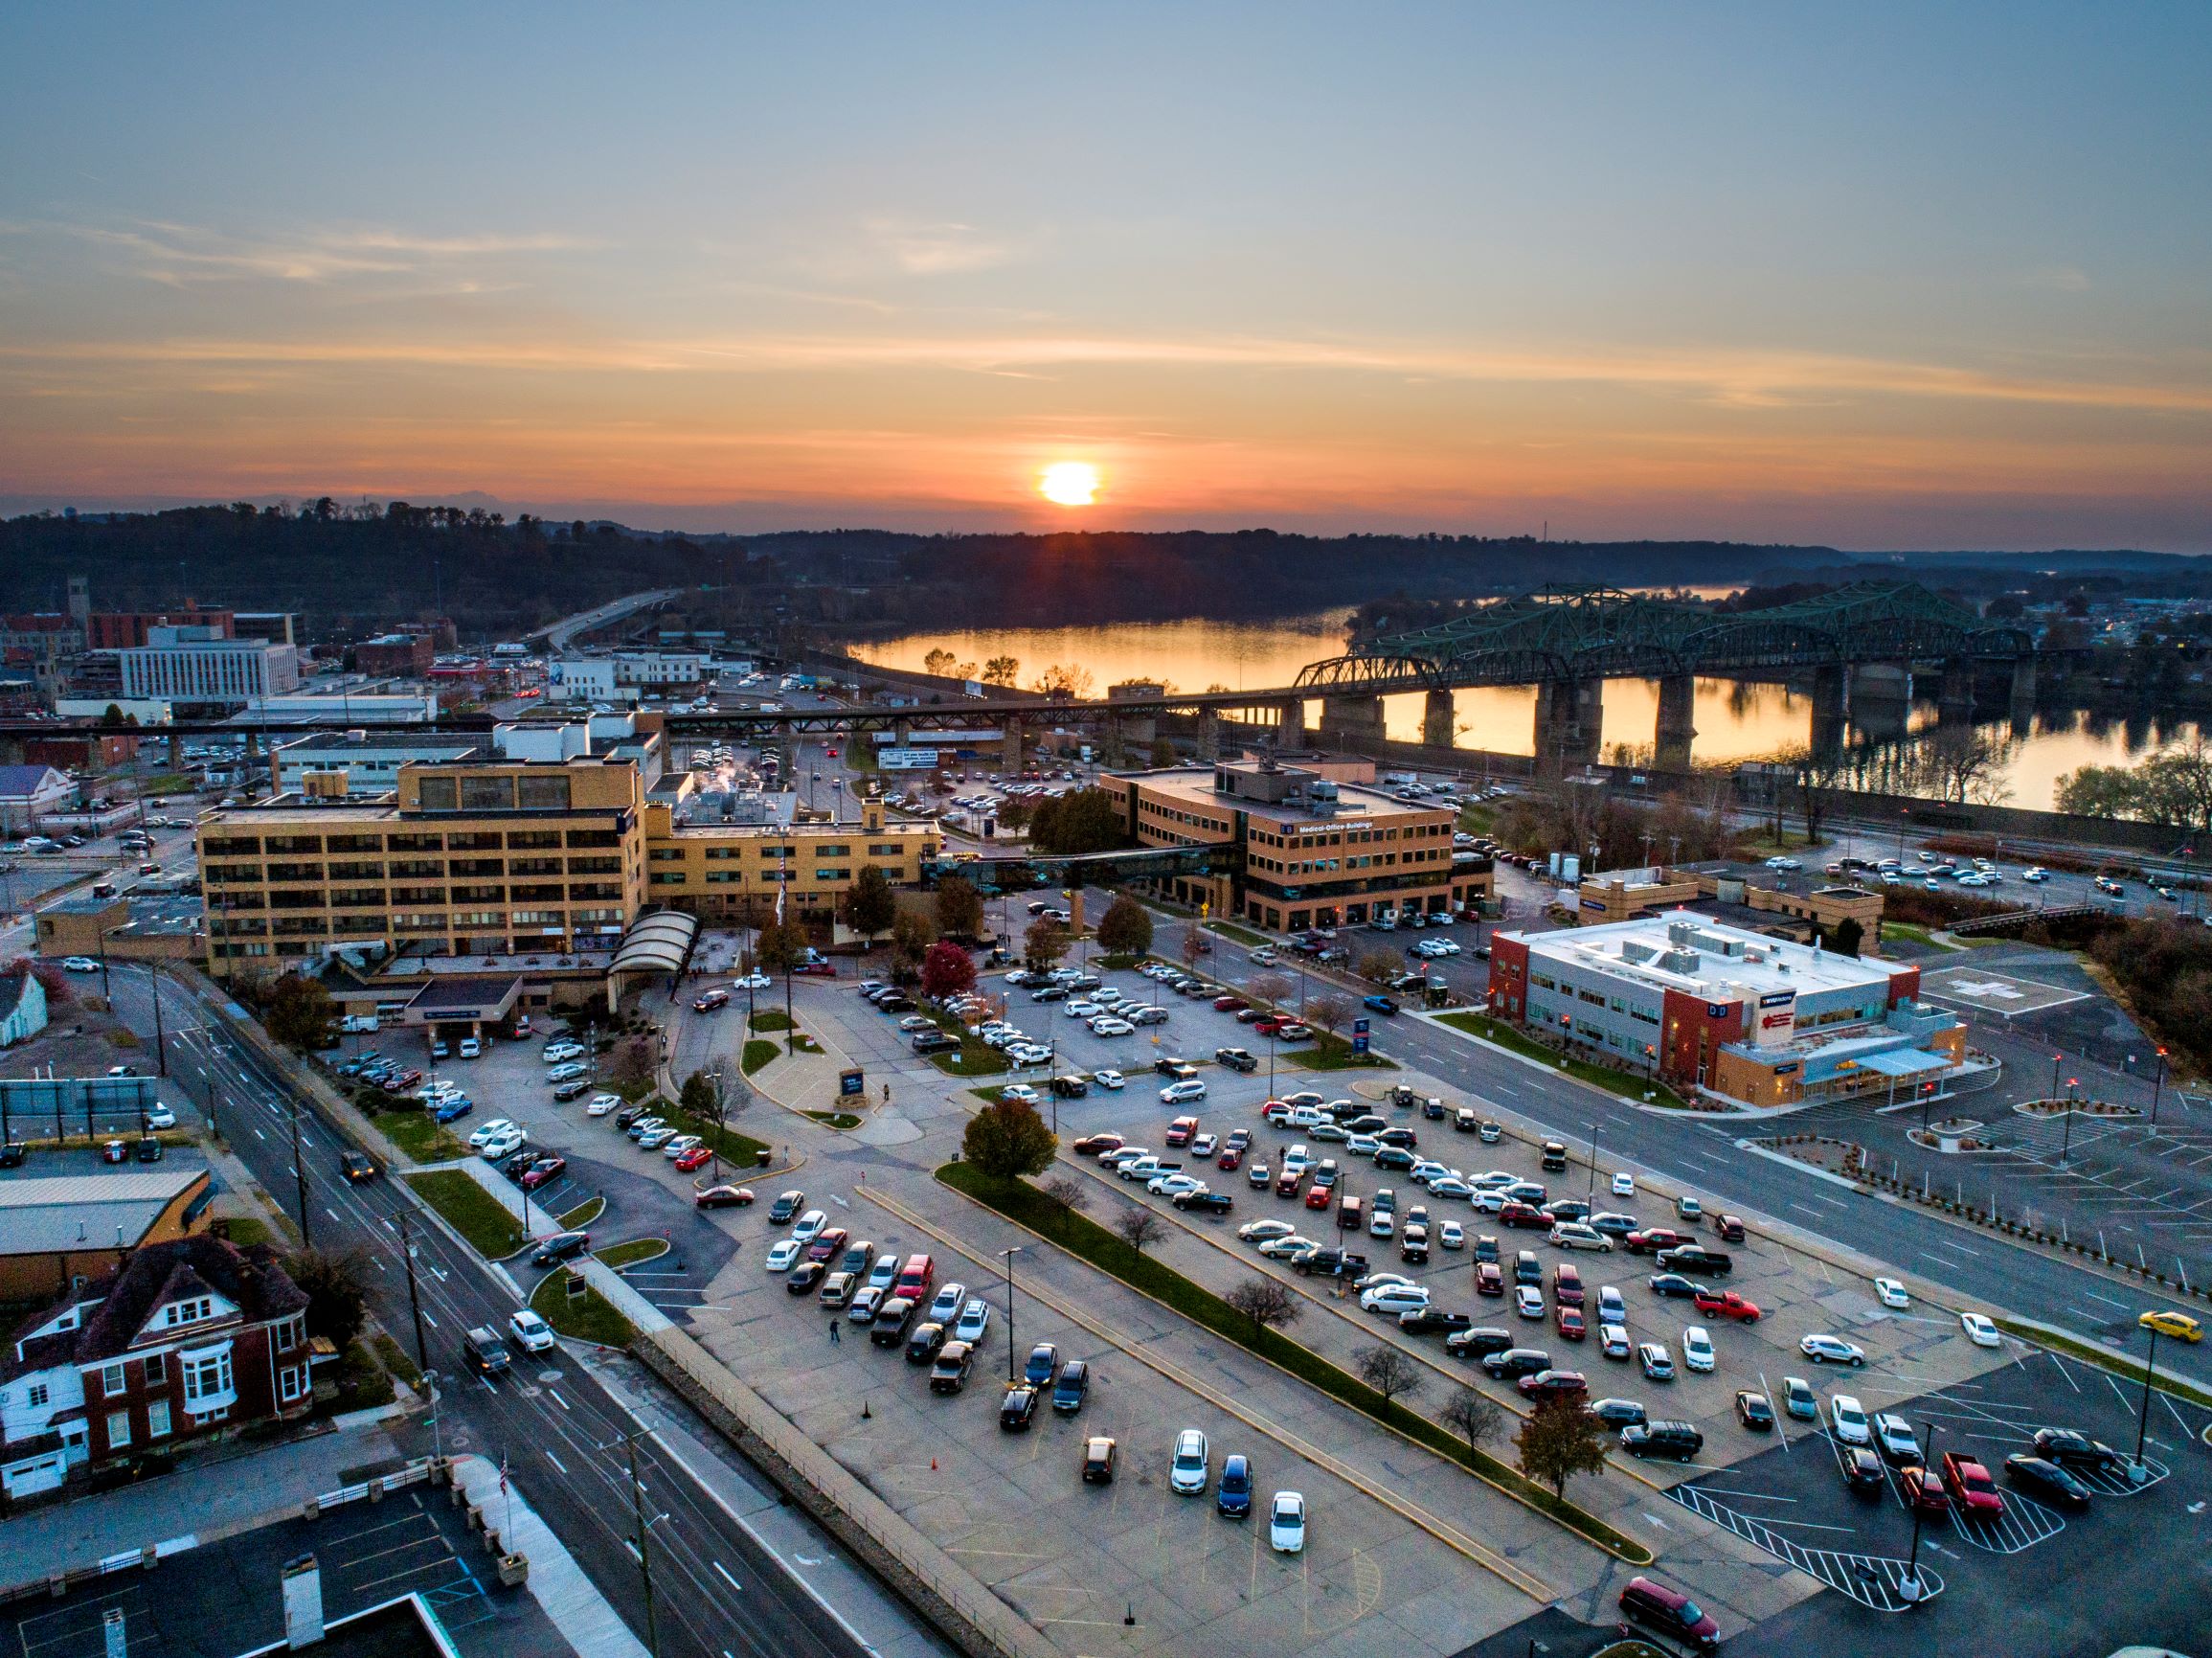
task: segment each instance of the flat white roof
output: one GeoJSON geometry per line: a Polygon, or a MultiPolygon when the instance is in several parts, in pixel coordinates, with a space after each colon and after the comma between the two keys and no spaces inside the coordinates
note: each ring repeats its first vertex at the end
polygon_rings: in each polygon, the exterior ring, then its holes
{"type": "Polygon", "coordinates": [[[1741,994],[1762,995],[1788,989],[1801,994],[1888,986],[1893,965],[1845,956],[1724,924],[1695,911],[1676,910],[1616,922],[1538,933],[1516,932],[1505,935],[1526,944],[1531,958],[1636,979],[1656,987],[1677,988],[1718,1002],[1741,994]]]}

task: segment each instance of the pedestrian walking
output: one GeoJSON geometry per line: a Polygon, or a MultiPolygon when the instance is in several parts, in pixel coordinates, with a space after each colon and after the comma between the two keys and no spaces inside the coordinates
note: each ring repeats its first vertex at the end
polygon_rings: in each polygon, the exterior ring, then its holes
{"type": "Polygon", "coordinates": [[[829,1326],[829,1341],[831,1345],[841,1345],[841,1319],[833,1319],[829,1326]]]}

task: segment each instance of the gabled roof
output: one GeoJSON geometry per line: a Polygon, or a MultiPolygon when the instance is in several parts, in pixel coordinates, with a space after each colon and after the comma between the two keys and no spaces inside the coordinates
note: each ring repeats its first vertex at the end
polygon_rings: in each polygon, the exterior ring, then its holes
{"type": "Polygon", "coordinates": [[[40,1312],[21,1329],[35,1329],[71,1302],[99,1302],[79,1329],[29,1341],[22,1359],[15,1358],[12,1344],[0,1367],[0,1382],[29,1371],[65,1364],[83,1366],[124,1355],[155,1308],[180,1297],[213,1291],[237,1307],[244,1321],[256,1324],[305,1309],[309,1298],[287,1276],[274,1252],[262,1244],[238,1248],[220,1238],[203,1235],[136,1249],[123,1267],[40,1312]]]}
{"type": "Polygon", "coordinates": [[[65,788],[69,780],[52,766],[40,764],[0,764],[0,798],[28,799],[51,790],[55,786],[50,778],[65,788]]]}

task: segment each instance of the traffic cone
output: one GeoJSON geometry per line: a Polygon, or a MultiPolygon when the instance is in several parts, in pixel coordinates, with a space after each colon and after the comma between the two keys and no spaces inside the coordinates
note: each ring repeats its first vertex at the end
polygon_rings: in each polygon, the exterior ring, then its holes
{"type": "Polygon", "coordinates": [[[937,1460],[934,1455],[931,1462],[931,1467],[933,1471],[937,1471],[937,1460]]]}

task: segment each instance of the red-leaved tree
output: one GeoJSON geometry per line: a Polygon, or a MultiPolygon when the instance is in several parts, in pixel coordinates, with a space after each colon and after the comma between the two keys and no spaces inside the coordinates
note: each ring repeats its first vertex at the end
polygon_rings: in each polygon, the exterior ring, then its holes
{"type": "Polygon", "coordinates": [[[921,967],[922,989],[926,995],[939,1000],[967,991],[976,982],[976,972],[973,961],[966,951],[956,944],[940,941],[930,947],[924,955],[921,967]]]}

